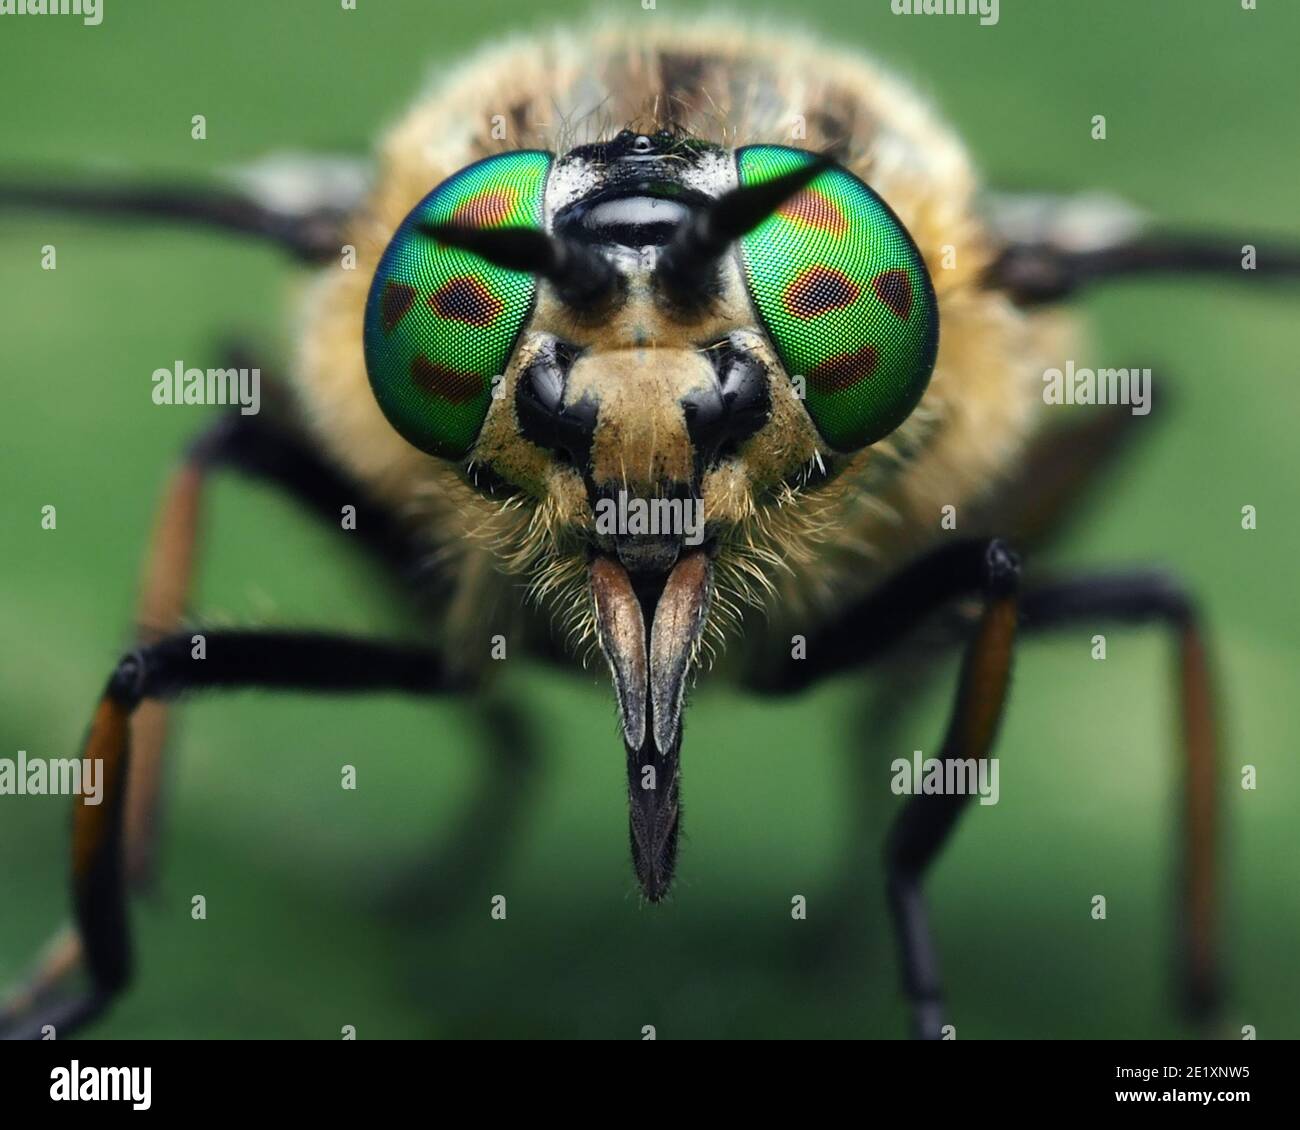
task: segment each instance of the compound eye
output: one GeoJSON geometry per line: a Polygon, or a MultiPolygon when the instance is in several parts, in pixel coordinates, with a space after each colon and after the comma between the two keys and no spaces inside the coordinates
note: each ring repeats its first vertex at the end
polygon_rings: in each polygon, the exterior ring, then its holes
{"type": "Polygon", "coordinates": [[[369,291],[364,320],[364,355],[372,390],[387,419],[405,439],[428,453],[447,459],[462,459],[475,443],[491,402],[493,378],[504,373],[537,297],[535,275],[501,268],[469,252],[441,245],[418,229],[423,224],[453,224],[478,227],[542,226],[543,195],[553,155],[540,151],[519,151],[483,159],[453,175],[428,194],[401,223],[382,257],[369,291]]]}
{"type": "MultiPolygon", "coordinates": [[[[905,420],[923,395],[934,366],[938,343],[938,311],[932,284],[920,254],[906,229],[881,198],[848,170],[832,166],[739,241],[740,259],[750,298],[788,374],[805,378],[807,409],[822,438],[836,451],[851,452],[885,437],[905,420]]],[[[810,152],[763,144],[735,152],[740,185],[761,184],[814,160],[810,152]]]]}

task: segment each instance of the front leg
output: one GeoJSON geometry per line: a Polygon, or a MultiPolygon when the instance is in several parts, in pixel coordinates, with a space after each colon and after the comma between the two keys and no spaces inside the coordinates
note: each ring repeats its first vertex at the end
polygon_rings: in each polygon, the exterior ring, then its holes
{"type": "MultiPolygon", "coordinates": [[[[862,602],[839,616],[833,626],[809,640],[807,659],[789,662],[768,686],[784,691],[797,690],[826,675],[863,666],[888,654],[926,617],[964,597],[980,597],[983,608],[966,648],[954,707],[940,757],[981,762],[989,756],[1006,703],[1018,617],[1019,561],[1003,540],[986,542],[962,542],[918,559],[862,602]]],[[[912,1010],[914,1036],[939,1039],[945,1022],[939,964],[922,888],[923,877],[954,828],[970,794],[915,795],[909,799],[889,832],[885,854],[888,899],[899,950],[903,986],[912,1010]]]]}
{"type": "MultiPolygon", "coordinates": [[[[972,793],[967,792],[912,796],[890,830],[885,852],[888,898],[900,950],[904,988],[912,1007],[914,1036],[926,1039],[943,1038],[944,1006],[938,959],[921,884],[923,877],[952,832],[972,793]]],[[[1005,707],[1012,665],[1018,614],[1018,565],[1013,557],[991,555],[984,581],[984,609],[964,655],[957,694],[940,758],[945,764],[952,760],[983,762],[990,754],[1005,707]]]]}
{"type": "Polygon", "coordinates": [[[128,923],[124,822],[131,756],[130,717],[144,702],[169,699],[190,691],[245,688],[292,690],[334,694],[367,692],[440,693],[457,689],[438,654],[416,646],[319,633],[224,631],[207,633],[205,658],[192,658],[190,634],[173,635],[123,657],[110,678],[96,710],[81,757],[101,763],[102,798],[99,805],[75,804],[72,859],[73,911],[91,985],[84,991],[56,1001],[33,1000],[16,1015],[7,1016],[0,1035],[10,1038],[41,1038],[43,1026],[52,1025],[60,1037],[98,1017],[130,980],[131,952],[128,923]]]}
{"type": "MultiPolygon", "coordinates": [[[[357,507],[357,529],[345,538],[360,543],[393,578],[413,579],[428,549],[365,490],[317,453],[305,439],[283,422],[231,412],[221,416],[189,448],[166,487],[147,558],[137,615],[136,647],[146,647],[182,629],[200,556],[200,529],[207,485],[216,471],[231,470],[280,488],[294,501],[337,529],[342,504],[357,507]]],[[[169,708],[163,699],[144,701],[131,717],[132,773],[125,803],[126,882],[133,890],[147,885],[152,877],[161,799],[160,792],[169,708]]],[[[12,1016],[29,1011],[38,1000],[54,995],[83,965],[81,938],[71,924],[59,930],[15,995],[0,1002],[0,1032],[12,1016]]],[[[268,376],[264,383],[271,404],[284,400],[277,382],[268,376]]],[[[237,351],[227,362],[234,367],[257,367],[256,360],[237,351]]]]}

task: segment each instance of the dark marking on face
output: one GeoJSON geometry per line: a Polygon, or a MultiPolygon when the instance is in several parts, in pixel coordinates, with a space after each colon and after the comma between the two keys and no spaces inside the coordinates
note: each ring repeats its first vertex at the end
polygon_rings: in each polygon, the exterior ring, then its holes
{"type": "Polygon", "coordinates": [[[841,138],[846,135],[847,129],[845,122],[836,112],[824,110],[813,110],[808,116],[808,125],[819,131],[826,138],[841,138]]]}
{"type": "Polygon", "coordinates": [[[716,57],[688,52],[665,52],[659,57],[661,87],[664,100],[689,105],[703,89],[706,70],[716,62],[716,57]]]}
{"type": "Polygon", "coordinates": [[[516,141],[522,139],[527,132],[527,117],[529,102],[526,100],[513,104],[508,111],[516,141]]]}
{"type": "Polygon", "coordinates": [[[875,371],[878,361],[878,349],[868,343],[856,352],[834,356],[816,366],[808,375],[809,384],[820,393],[828,394],[843,391],[862,381],[869,379],[875,371]]]}
{"type": "Polygon", "coordinates": [[[386,285],[381,298],[381,323],[385,333],[390,333],[406,314],[415,300],[416,294],[415,288],[405,283],[389,280],[386,285]]]}
{"type": "Polygon", "coordinates": [[[808,116],[808,128],[821,136],[821,144],[816,147],[818,151],[825,152],[838,160],[848,155],[854,126],[854,111],[851,103],[831,110],[818,110],[810,112],[808,116]]]}
{"type": "Polygon", "coordinates": [[[411,376],[414,383],[425,392],[444,398],[454,404],[461,404],[471,401],[483,391],[483,379],[475,374],[457,371],[439,363],[431,362],[424,354],[417,354],[411,365],[411,376]]]}
{"type": "Polygon", "coordinates": [[[813,111],[808,118],[808,125],[824,139],[819,149],[838,160],[847,154],[849,147],[849,128],[841,118],[830,112],[813,111]]]}
{"type": "Polygon", "coordinates": [[[911,280],[907,272],[901,269],[890,269],[875,277],[872,284],[878,298],[896,315],[905,321],[909,319],[913,301],[913,290],[911,280]]]}
{"type": "Polygon", "coordinates": [[[797,193],[779,208],[776,214],[804,225],[824,230],[836,235],[843,235],[848,229],[848,220],[839,206],[822,192],[809,186],[797,193]]]}
{"type": "Polygon", "coordinates": [[[782,296],[783,305],[791,316],[802,319],[810,319],[830,311],[850,305],[859,297],[862,289],[840,270],[820,265],[815,265],[804,270],[789,284],[782,296]]]}
{"type": "Polygon", "coordinates": [[[850,142],[863,119],[863,113],[856,98],[840,86],[829,86],[818,98],[818,107],[808,111],[807,124],[812,133],[810,137],[820,133],[821,145],[808,144],[806,148],[827,152],[838,160],[845,157],[851,147],[850,142]]]}
{"type": "Polygon", "coordinates": [[[499,226],[505,222],[516,203],[518,191],[511,189],[496,189],[483,192],[467,200],[454,210],[450,218],[451,223],[477,227],[499,226]]]}
{"type": "Polygon", "coordinates": [[[481,328],[489,327],[501,313],[505,304],[479,280],[468,275],[451,279],[429,298],[428,302],[432,309],[441,316],[481,328]]]}

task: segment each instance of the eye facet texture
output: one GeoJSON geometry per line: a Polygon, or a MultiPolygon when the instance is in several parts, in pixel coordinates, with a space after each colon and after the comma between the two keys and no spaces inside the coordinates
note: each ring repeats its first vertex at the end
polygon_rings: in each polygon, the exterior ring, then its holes
{"type": "MultiPolygon", "coordinates": [[[[835,166],[822,174],[738,242],[740,258],[750,297],[789,375],[805,378],[807,410],[825,441],[836,451],[853,451],[879,440],[899,426],[919,402],[932,373],[938,346],[938,311],[926,266],[907,231],[883,201],[855,175],[835,166]]],[[[761,184],[813,160],[812,153],[782,146],[756,145],[735,152],[740,185],[761,184]]]]}
{"type": "Polygon", "coordinates": [[[380,262],[368,296],[364,326],[365,362],[375,397],[390,422],[409,442],[429,453],[448,459],[463,459],[474,443],[491,403],[492,377],[503,374],[535,301],[536,281],[533,275],[500,268],[470,253],[441,245],[418,229],[422,223],[451,223],[475,227],[542,226],[543,194],[553,157],[544,151],[520,151],[487,158],[463,169],[439,185],[414,208],[395,233],[380,262]]]}

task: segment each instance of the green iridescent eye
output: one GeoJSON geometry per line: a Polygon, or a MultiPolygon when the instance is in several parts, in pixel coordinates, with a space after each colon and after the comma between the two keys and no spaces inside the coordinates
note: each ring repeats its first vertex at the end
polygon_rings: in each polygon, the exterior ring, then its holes
{"type": "MultiPolygon", "coordinates": [[[[854,451],[889,434],[910,414],[922,396],[934,366],[938,342],[938,313],[933,289],[922,258],[903,225],[871,189],[845,169],[831,167],[740,240],[740,257],[750,297],[789,375],[805,378],[807,411],[827,444],[839,451],[854,451]]],[[[811,153],[781,146],[764,145],[742,148],[735,153],[741,186],[766,182],[814,160],[811,153]]]]}
{"type": "Polygon", "coordinates": [[[367,300],[364,327],[364,356],[374,395],[392,426],[416,447],[443,458],[461,459],[474,444],[490,406],[493,377],[504,373],[519,336],[533,308],[537,284],[534,275],[500,268],[469,252],[441,245],[420,230],[420,225],[445,223],[473,227],[542,226],[544,191],[553,156],[543,151],[519,151],[483,159],[445,180],[414,208],[395,233],[378,266],[367,300]]]}

